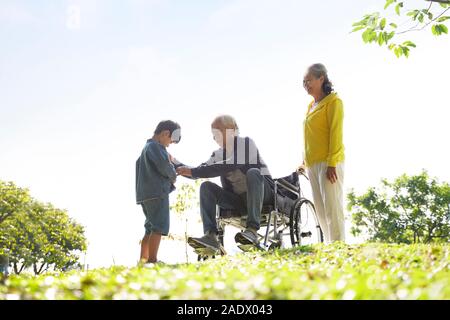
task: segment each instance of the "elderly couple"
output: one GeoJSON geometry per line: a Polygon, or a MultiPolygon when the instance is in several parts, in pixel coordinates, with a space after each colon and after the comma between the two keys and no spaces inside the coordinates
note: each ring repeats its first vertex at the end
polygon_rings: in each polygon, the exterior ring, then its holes
{"type": "MultiPolygon", "coordinates": [[[[157,171],[168,179],[166,188],[167,194],[172,188],[168,186],[174,183],[177,174],[187,177],[198,178],[220,177],[222,186],[208,181],[201,184],[200,191],[200,212],[203,224],[204,235],[200,237],[190,237],[187,242],[194,248],[206,248],[220,250],[216,217],[216,205],[228,209],[235,209],[248,213],[246,229],[236,234],[235,239],[236,243],[258,245],[257,232],[260,226],[260,217],[263,204],[273,204],[273,192],[265,176],[270,176],[269,171],[252,139],[239,136],[239,128],[234,118],[226,115],[215,118],[211,126],[214,139],[220,148],[214,152],[209,160],[197,167],[187,167],[173,159],[164,149],[171,143],[180,141],[179,126],[175,123],[155,131],[155,137],[149,140],[137,164],[137,191],[139,187],[139,166],[153,168],[152,162],[159,162],[162,169],[157,171]]],[[[304,124],[304,160],[300,170],[306,170],[310,179],[316,211],[326,242],[344,240],[343,188],[344,168],[343,123],[343,103],[334,91],[325,67],[321,64],[314,64],[308,68],[303,80],[303,86],[313,100],[308,107],[304,124]]],[[[146,232],[141,249],[141,260],[156,261],[155,244],[157,253],[161,234],[168,234],[168,197],[163,200],[145,199],[142,192],[137,202],[142,204],[146,218],[146,232]],[[167,215],[166,222],[158,224],[158,218],[167,215]]]]}

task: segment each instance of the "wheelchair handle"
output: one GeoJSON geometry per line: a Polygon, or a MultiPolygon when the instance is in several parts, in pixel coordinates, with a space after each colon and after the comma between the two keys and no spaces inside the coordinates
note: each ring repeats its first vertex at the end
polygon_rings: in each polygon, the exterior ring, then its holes
{"type": "Polygon", "coordinates": [[[309,177],[305,174],[305,170],[304,169],[300,169],[296,171],[298,172],[297,173],[303,176],[309,181],[309,177]]]}

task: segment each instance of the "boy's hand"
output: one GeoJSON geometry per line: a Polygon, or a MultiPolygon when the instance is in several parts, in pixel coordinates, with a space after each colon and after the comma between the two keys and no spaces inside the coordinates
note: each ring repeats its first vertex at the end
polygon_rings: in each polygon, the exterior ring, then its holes
{"type": "Polygon", "coordinates": [[[178,174],[183,176],[192,177],[192,172],[190,168],[183,166],[176,168],[177,175],[178,174]]]}

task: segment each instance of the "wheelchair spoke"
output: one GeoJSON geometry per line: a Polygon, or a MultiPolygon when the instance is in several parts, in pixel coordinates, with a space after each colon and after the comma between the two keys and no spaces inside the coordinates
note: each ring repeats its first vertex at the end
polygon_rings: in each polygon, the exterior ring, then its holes
{"type": "Polygon", "coordinates": [[[292,245],[308,245],[316,243],[323,242],[323,238],[321,230],[319,226],[315,212],[314,206],[311,201],[305,199],[301,199],[297,202],[291,217],[290,225],[291,231],[291,241],[292,245]]]}

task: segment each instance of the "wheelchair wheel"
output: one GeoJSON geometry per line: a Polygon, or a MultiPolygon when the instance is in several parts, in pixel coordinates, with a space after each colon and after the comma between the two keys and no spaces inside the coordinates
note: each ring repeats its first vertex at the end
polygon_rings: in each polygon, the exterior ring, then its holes
{"type": "Polygon", "coordinates": [[[323,242],[323,234],[318,221],[313,203],[307,199],[301,198],[296,203],[291,213],[289,221],[290,232],[291,242],[293,246],[304,245],[308,245],[323,242]]]}

